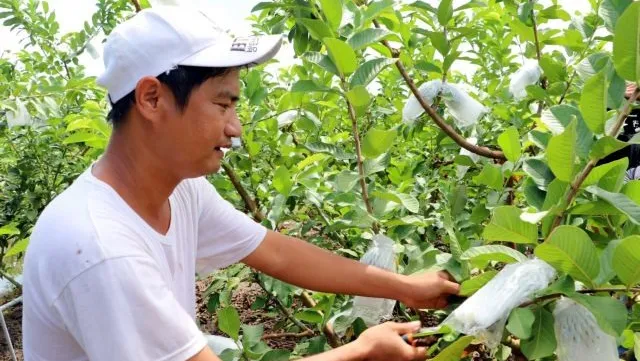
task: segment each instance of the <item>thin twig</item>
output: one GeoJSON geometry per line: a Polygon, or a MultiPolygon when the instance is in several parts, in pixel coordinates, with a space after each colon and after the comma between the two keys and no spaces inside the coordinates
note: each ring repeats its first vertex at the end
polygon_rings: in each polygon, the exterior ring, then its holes
{"type": "MultiPolygon", "coordinates": [[[[565,194],[565,200],[562,205],[561,210],[557,215],[552,226],[551,231],[561,224],[565,212],[571,204],[577,195],[582,184],[601,158],[593,159],[588,162],[585,168],[581,171],[570,185],[565,194]]],[[[640,94],[640,88],[637,88],[628,100],[618,118],[613,128],[608,135],[614,137],[617,135],[625,120],[631,111],[631,107],[640,94]]]]}
{"type": "Polygon", "coordinates": [[[268,297],[274,301],[282,313],[298,327],[306,332],[313,334],[313,331],[293,316],[289,310],[285,307],[279,299],[266,289],[266,287],[259,277],[258,273],[254,273],[254,278],[256,282],[268,296],[268,297]]]}
{"type": "Polygon", "coordinates": [[[133,4],[135,8],[136,12],[140,12],[142,9],[140,5],[138,0],[131,0],[131,1],[133,4]]]}
{"type": "Polygon", "coordinates": [[[255,201],[251,198],[246,190],[242,185],[236,174],[231,167],[226,164],[222,164],[223,169],[228,176],[234,187],[239,194],[243,200],[246,206],[249,210],[255,219],[260,222],[266,218],[258,208],[255,201]]]}
{"type": "Polygon", "coordinates": [[[262,340],[266,340],[279,338],[290,337],[299,338],[312,336],[314,335],[313,331],[309,330],[306,330],[306,331],[298,333],[283,333],[267,334],[262,336],[262,340]]]}
{"type": "MultiPolygon", "coordinates": [[[[461,147],[475,154],[490,158],[502,160],[507,160],[503,152],[498,150],[493,150],[489,148],[475,145],[470,143],[452,127],[444,121],[440,115],[426,103],[412,79],[408,74],[401,61],[399,58],[399,51],[391,46],[387,40],[381,40],[382,44],[386,46],[391,52],[393,57],[398,59],[395,64],[408,86],[422,107],[439,128],[461,147]]],[[[373,23],[375,27],[380,28],[379,24],[374,18],[373,23]]]]}
{"type": "MultiPolygon", "coordinates": [[[[537,23],[536,24],[535,13],[532,5],[531,12],[531,17],[533,25],[534,40],[535,42],[536,56],[539,64],[541,60],[541,49],[538,36],[537,23]]],[[[544,75],[540,81],[540,85],[542,89],[547,89],[547,79],[544,75]]],[[[540,116],[544,107],[544,100],[540,100],[537,111],[537,115],[540,116]]],[[[533,0],[529,0],[529,3],[534,4],[533,0]]]]}
{"type": "MultiPolygon", "coordinates": [[[[640,288],[633,288],[629,289],[619,288],[604,288],[600,289],[588,289],[575,291],[578,293],[583,294],[589,294],[601,292],[626,292],[630,291],[632,292],[636,292],[640,290],[640,288]]],[[[566,295],[562,293],[555,293],[540,297],[534,300],[523,303],[518,307],[524,308],[532,305],[538,303],[559,298],[566,295]]]]}
{"type": "MultiPolygon", "coordinates": [[[[331,327],[326,322],[322,330],[326,338],[328,343],[331,347],[336,348],[341,346],[341,342],[339,337],[335,333],[331,327]]],[[[300,296],[301,299],[304,305],[309,308],[314,308],[316,305],[315,301],[311,297],[307,292],[303,291],[300,296]]],[[[322,315],[322,312],[319,313],[322,315]]]]}
{"type": "MultiPolygon", "coordinates": [[[[348,110],[352,123],[352,130],[355,142],[357,160],[356,158],[359,175],[359,178],[363,200],[365,204],[368,214],[373,216],[373,209],[369,198],[364,171],[363,162],[361,151],[361,145],[357,122],[356,114],[352,104],[345,95],[345,100],[347,104],[348,110]]],[[[377,234],[380,231],[377,222],[374,222],[372,226],[373,231],[377,234]]],[[[346,86],[344,80],[342,80],[343,90],[346,90],[346,86]]]]}
{"type": "Polygon", "coordinates": [[[12,277],[7,274],[3,271],[0,271],[0,276],[6,279],[11,283],[18,289],[21,290],[23,286],[12,277]]]}

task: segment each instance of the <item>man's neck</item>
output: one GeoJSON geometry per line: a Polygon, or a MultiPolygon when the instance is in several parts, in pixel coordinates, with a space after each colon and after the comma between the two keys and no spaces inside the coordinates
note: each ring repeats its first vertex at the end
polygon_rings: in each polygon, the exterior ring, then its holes
{"type": "Polygon", "coordinates": [[[175,175],[171,173],[144,143],[140,143],[140,137],[130,137],[138,139],[129,139],[115,129],[108,146],[104,154],[92,169],[92,174],[99,179],[111,186],[136,213],[160,233],[165,233],[170,223],[170,209],[168,198],[181,180],[175,175]]]}

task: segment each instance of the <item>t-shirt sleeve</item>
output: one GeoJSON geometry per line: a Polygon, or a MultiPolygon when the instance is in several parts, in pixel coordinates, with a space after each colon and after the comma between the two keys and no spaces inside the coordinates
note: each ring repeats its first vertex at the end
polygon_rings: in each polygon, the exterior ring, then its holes
{"type": "Polygon", "coordinates": [[[64,322],[65,326],[92,361],[110,361],[114,360],[129,361],[151,360],[162,361],[184,361],[192,357],[205,347],[206,339],[193,320],[179,304],[161,275],[160,271],[151,259],[141,256],[132,256],[106,260],[89,268],[69,282],[53,305],[64,322]]]}
{"type": "Polygon", "coordinates": [[[266,236],[267,230],[264,226],[254,221],[250,217],[236,209],[233,205],[221,197],[213,186],[202,176],[196,180],[195,185],[197,189],[199,203],[198,242],[196,267],[198,273],[207,273],[213,270],[222,268],[242,260],[256,249],[266,236]]]}

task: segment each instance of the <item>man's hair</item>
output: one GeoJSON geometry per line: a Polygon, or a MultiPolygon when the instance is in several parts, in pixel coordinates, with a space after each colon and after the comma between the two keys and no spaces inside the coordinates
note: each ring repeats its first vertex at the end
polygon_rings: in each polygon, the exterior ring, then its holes
{"type": "MultiPolygon", "coordinates": [[[[160,74],[157,78],[160,82],[168,86],[175,98],[176,105],[180,111],[184,110],[194,89],[200,86],[208,79],[226,74],[231,68],[217,68],[205,67],[183,66],[177,66],[176,68],[164,73],[160,74]]],[[[122,124],[125,118],[135,103],[135,90],[134,90],[116,102],[111,104],[111,109],[108,114],[108,119],[115,129],[122,124]]]]}

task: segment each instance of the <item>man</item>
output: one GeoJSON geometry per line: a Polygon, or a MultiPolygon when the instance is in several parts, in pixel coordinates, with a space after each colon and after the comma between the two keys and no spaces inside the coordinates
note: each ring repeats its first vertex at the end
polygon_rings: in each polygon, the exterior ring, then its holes
{"type": "MultiPolygon", "coordinates": [[[[114,129],[106,153],[45,209],[34,228],[25,262],[23,332],[26,361],[111,360],[218,361],[195,324],[195,274],[209,272],[240,261],[278,279],[312,290],[398,299],[411,307],[445,307],[447,294],[457,294],[459,287],[440,272],[413,277],[398,275],[343,258],[304,242],[266,229],[226,203],[203,176],[219,170],[223,151],[242,130],[234,108],[239,96],[239,67],[265,62],[278,51],[281,37],[273,36],[230,39],[202,13],[181,8],[157,8],[143,11],[116,28],[107,40],[104,55],[106,71],[97,81],[107,88],[112,107],[109,117],[114,129]]],[[[353,343],[309,359],[314,360],[412,360],[425,358],[424,350],[406,345],[398,335],[416,330],[417,324],[391,324],[371,328],[353,343]]]]}

